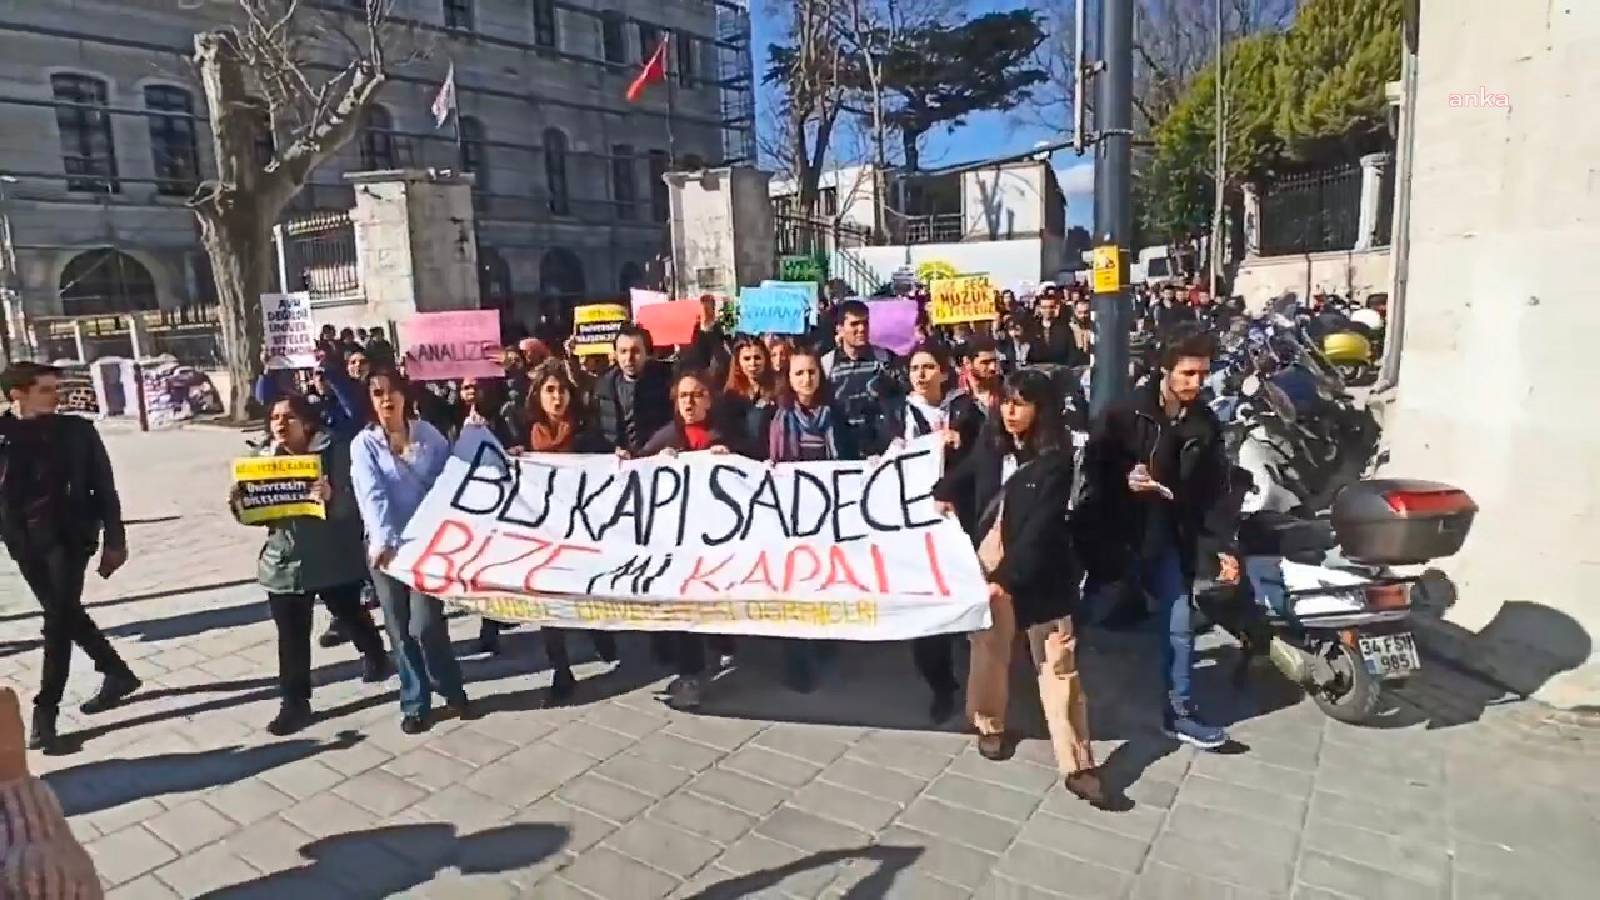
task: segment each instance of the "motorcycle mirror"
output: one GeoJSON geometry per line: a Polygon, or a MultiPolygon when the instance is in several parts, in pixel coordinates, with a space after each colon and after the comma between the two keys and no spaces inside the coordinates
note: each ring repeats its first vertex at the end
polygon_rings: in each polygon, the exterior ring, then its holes
{"type": "Polygon", "coordinates": [[[1255,374],[1250,374],[1244,378],[1241,384],[1241,393],[1247,397],[1253,397],[1259,392],[1261,385],[1260,378],[1255,374]]]}

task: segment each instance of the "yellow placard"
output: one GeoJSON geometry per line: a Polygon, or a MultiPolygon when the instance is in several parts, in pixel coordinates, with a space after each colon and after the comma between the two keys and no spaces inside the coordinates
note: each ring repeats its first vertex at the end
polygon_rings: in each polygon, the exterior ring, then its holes
{"type": "Polygon", "coordinates": [[[326,518],[325,505],[313,497],[313,486],[322,475],[321,458],[316,455],[241,458],[233,461],[233,478],[239,489],[239,519],[245,524],[257,524],[295,517],[326,518]]]}
{"type": "Polygon", "coordinates": [[[629,312],[627,306],[616,304],[595,304],[576,307],[574,311],[574,352],[580,356],[609,354],[612,350],[616,335],[629,318],[629,312]]]}
{"type": "Polygon", "coordinates": [[[971,322],[992,321],[997,313],[994,291],[987,276],[975,275],[935,280],[930,283],[929,317],[932,324],[941,325],[971,322]]]}
{"type": "Polygon", "coordinates": [[[1117,293],[1122,290],[1120,248],[1114,245],[1104,245],[1093,248],[1093,289],[1095,293],[1117,293]]]}

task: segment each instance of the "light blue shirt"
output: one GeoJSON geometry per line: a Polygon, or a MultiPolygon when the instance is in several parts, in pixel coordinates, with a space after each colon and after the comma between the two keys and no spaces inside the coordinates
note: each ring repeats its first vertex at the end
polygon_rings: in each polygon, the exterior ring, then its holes
{"type": "Polygon", "coordinates": [[[450,455],[449,443],[436,428],[424,421],[416,420],[410,423],[410,444],[404,457],[398,457],[390,451],[385,434],[379,426],[369,425],[354,438],[351,448],[351,478],[367,538],[369,557],[375,557],[384,549],[399,547],[405,527],[442,471],[450,455]]]}

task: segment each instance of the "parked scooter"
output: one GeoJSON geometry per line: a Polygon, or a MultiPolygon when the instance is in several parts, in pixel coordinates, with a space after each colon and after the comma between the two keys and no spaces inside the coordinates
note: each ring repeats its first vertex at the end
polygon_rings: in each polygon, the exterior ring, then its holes
{"type": "Polygon", "coordinates": [[[1268,509],[1245,516],[1239,530],[1244,578],[1235,586],[1212,585],[1196,598],[1201,610],[1245,647],[1245,662],[1265,655],[1286,677],[1305,688],[1319,708],[1335,719],[1354,724],[1369,722],[1377,711],[1384,688],[1398,686],[1422,667],[1410,628],[1411,592],[1420,577],[1395,573],[1393,566],[1418,566],[1460,551],[1478,508],[1464,490],[1434,482],[1380,479],[1361,482],[1340,492],[1327,519],[1301,519],[1268,509]]]}
{"type": "Polygon", "coordinates": [[[1372,343],[1363,335],[1353,330],[1329,334],[1322,340],[1322,355],[1339,373],[1346,385],[1360,386],[1368,384],[1376,378],[1377,373],[1372,343]]]}

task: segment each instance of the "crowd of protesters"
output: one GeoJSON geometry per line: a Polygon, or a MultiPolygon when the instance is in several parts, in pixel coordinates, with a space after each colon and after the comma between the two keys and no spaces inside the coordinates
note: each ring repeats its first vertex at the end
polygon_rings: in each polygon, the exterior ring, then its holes
{"type": "MultiPolygon", "coordinates": [[[[504,378],[421,384],[407,381],[403,357],[381,331],[323,329],[314,371],[264,373],[253,393],[269,429],[264,454],[321,455],[324,516],[268,522],[257,574],[277,628],[281,706],[268,731],[290,734],[312,723],[310,658],[314,604],[320,600],[334,618],[323,645],[353,644],[368,682],[398,676],[402,730],[425,732],[437,717],[476,714],[448,637],[443,603],[384,573],[406,524],[444,467],[451,443],[467,426],[488,427],[508,450],[648,457],[706,450],[773,462],[873,459],[918,436],[938,435],[948,455],[934,499],[969,532],[987,577],[993,626],[972,637],[964,714],[985,758],[1009,753],[1006,692],[1014,636],[1025,634],[1057,759],[1069,791],[1096,805],[1114,804],[1096,773],[1076,656],[1080,585],[1142,584],[1165,631],[1163,723],[1173,737],[1210,749],[1227,742],[1225,731],[1201,720],[1189,691],[1193,644],[1188,605],[1198,555],[1211,554],[1224,578],[1238,576],[1226,535],[1207,534],[1207,510],[1221,492],[1226,467],[1219,428],[1198,394],[1215,347],[1208,328],[1228,307],[1187,301],[1167,287],[1142,300],[1139,314],[1164,333],[1159,378],[1092,425],[1067,420],[1060,381],[1047,368],[1087,365],[1094,351],[1094,324],[1087,292],[1051,288],[1025,300],[998,294],[994,320],[951,328],[920,325],[917,345],[903,356],[872,344],[870,307],[858,299],[823,301],[814,331],[797,336],[725,334],[709,298],[693,341],[662,349],[638,325],[623,325],[608,354],[579,355],[574,344],[527,337],[504,352],[504,378]],[[1074,445],[1074,429],[1091,432],[1081,454],[1074,445]]],[[[72,643],[84,648],[107,677],[84,713],[108,710],[140,686],[81,606],[83,569],[103,543],[101,573],[108,576],[126,556],[110,465],[92,425],[52,414],[56,371],[21,363],[4,374],[13,410],[0,418],[0,472],[4,538],[45,610],[45,683],[36,699],[31,746],[50,747],[72,643]]],[[[652,635],[653,654],[677,673],[662,698],[675,708],[695,709],[738,646],[732,639],[684,633],[652,635]]],[[[929,690],[931,722],[953,718],[964,681],[955,670],[955,634],[910,641],[909,658],[929,690]]],[[[567,644],[581,637],[608,661],[619,652],[612,634],[545,628],[542,642],[554,675],[546,702],[563,705],[581,698],[567,644]]],[[[782,656],[784,686],[798,692],[814,691],[829,673],[836,647],[826,640],[785,640],[782,656]]],[[[498,653],[502,624],[484,621],[479,649],[498,653]]]]}

